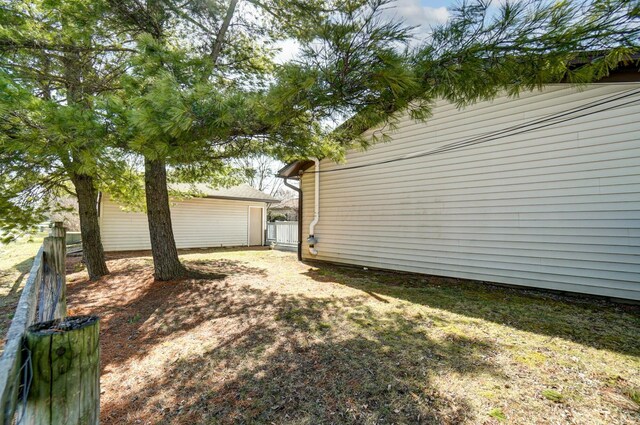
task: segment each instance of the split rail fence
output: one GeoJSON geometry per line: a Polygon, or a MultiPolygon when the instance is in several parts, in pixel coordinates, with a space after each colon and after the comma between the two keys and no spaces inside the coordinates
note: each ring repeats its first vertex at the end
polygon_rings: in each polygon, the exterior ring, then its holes
{"type": "Polygon", "coordinates": [[[52,424],[56,425],[99,424],[99,333],[98,317],[90,316],[67,317],[65,265],[66,253],[65,230],[61,223],[54,223],[37,254],[24,287],[6,337],[6,341],[0,363],[0,425],[20,424],[52,424]]]}

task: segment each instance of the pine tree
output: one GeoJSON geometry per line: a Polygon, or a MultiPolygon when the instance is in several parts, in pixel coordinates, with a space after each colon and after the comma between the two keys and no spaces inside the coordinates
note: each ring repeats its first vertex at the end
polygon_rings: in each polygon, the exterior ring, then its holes
{"type": "Polygon", "coordinates": [[[310,9],[318,5],[274,1],[264,5],[253,2],[196,2],[180,6],[170,1],[141,3],[114,0],[109,4],[117,17],[115,25],[135,37],[137,53],[130,58],[131,72],[122,78],[122,90],[108,102],[113,122],[117,123],[119,141],[134,152],[144,157],[146,206],[156,279],[171,280],[184,275],[185,271],[179,260],[171,226],[167,173],[189,180],[210,180],[228,176],[230,170],[226,161],[264,150],[266,144],[279,146],[312,144],[318,128],[304,113],[289,114],[286,122],[276,116],[265,91],[273,70],[273,51],[268,48],[273,39],[294,32],[302,32],[308,23],[299,18],[296,26],[283,19],[297,9],[300,16],[314,16],[310,9]],[[273,20],[256,21],[253,15],[267,11],[282,18],[286,24],[274,25],[273,20]]]}
{"type": "Polygon", "coordinates": [[[108,273],[100,237],[97,208],[97,179],[105,175],[113,164],[105,148],[106,130],[95,96],[114,89],[118,75],[122,72],[120,58],[127,51],[113,34],[103,30],[100,23],[106,9],[101,1],[12,1],[0,7],[0,83],[3,95],[0,101],[0,162],[3,170],[1,210],[3,218],[2,225],[5,231],[17,228],[27,229],[49,206],[50,200],[61,193],[69,193],[78,199],[84,258],[91,280],[108,273]]]}

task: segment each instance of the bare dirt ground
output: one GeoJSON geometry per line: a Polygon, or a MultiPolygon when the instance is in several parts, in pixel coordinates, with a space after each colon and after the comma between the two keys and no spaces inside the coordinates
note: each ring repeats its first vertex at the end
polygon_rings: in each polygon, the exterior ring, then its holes
{"type": "MultiPolygon", "coordinates": [[[[639,308],[580,298],[552,295],[447,279],[297,263],[294,254],[264,250],[191,250],[180,257],[199,277],[173,282],[153,282],[151,258],[141,252],[110,258],[111,276],[89,283],[83,271],[68,275],[70,313],[101,315],[102,379],[102,424],[238,424],[392,424],[438,423],[597,424],[631,424],[640,422],[640,315],[639,308]]],[[[69,270],[78,270],[71,260],[69,270]]]]}

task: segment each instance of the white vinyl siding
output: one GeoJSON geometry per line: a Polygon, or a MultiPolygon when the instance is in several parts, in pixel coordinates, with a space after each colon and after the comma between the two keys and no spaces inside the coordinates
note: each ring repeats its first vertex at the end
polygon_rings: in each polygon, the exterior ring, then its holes
{"type": "MultiPolygon", "coordinates": [[[[318,260],[576,292],[640,300],[640,104],[620,102],[621,107],[537,130],[439,154],[357,169],[322,173],[320,179],[320,219],[316,229],[318,260]]],[[[324,171],[371,163],[425,151],[560,112],[639,87],[636,83],[620,84],[594,84],[578,89],[563,85],[550,86],[539,92],[527,93],[516,99],[504,97],[458,110],[451,104],[439,101],[426,124],[403,117],[390,142],[377,144],[367,151],[349,151],[346,164],[339,165],[323,159],[320,167],[324,171]]],[[[314,167],[303,175],[304,208],[302,221],[304,242],[313,213],[314,167]]],[[[313,259],[304,243],[302,256],[313,259]]]]}
{"type": "MultiPolygon", "coordinates": [[[[245,246],[248,244],[248,214],[249,206],[266,209],[266,203],[208,198],[193,198],[177,201],[172,201],[171,206],[172,225],[177,248],[191,248],[245,246]]],[[[119,205],[111,201],[105,196],[101,203],[101,232],[102,240],[105,251],[118,251],[150,249],[150,243],[147,216],[143,213],[137,212],[124,212],[119,205]]]]}

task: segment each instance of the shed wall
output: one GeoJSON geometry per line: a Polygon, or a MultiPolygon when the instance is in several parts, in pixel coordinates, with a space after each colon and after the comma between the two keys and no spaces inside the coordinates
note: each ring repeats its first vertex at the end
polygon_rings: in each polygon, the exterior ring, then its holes
{"type": "MultiPolygon", "coordinates": [[[[640,300],[640,104],[637,96],[616,102],[617,108],[539,129],[439,154],[368,167],[320,174],[320,219],[316,229],[318,257],[310,256],[305,241],[303,248],[303,257],[341,263],[609,296],[640,300]]],[[[580,90],[564,85],[552,85],[539,92],[527,93],[516,99],[502,97],[490,102],[482,102],[461,110],[445,102],[439,102],[427,123],[414,122],[405,115],[388,143],[377,144],[365,152],[353,150],[347,154],[347,162],[341,166],[323,159],[320,170],[336,170],[434,149],[444,145],[503,129],[640,88],[638,83],[594,84],[580,90]]],[[[313,215],[314,169],[310,168],[301,178],[305,202],[302,221],[304,240],[313,215]]]]}
{"type": "MultiPolygon", "coordinates": [[[[177,247],[182,248],[241,246],[248,244],[248,214],[249,206],[262,207],[266,211],[266,203],[258,202],[204,198],[192,198],[178,201],[172,201],[171,207],[172,225],[177,247]]],[[[150,249],[150,242],[147,218],[146,214],[139,212],[124,212],[117,203],[113,203],[106,195],[101,202],[101,232],[103,244],[105,251],[118,251],[150,249]]]]}

